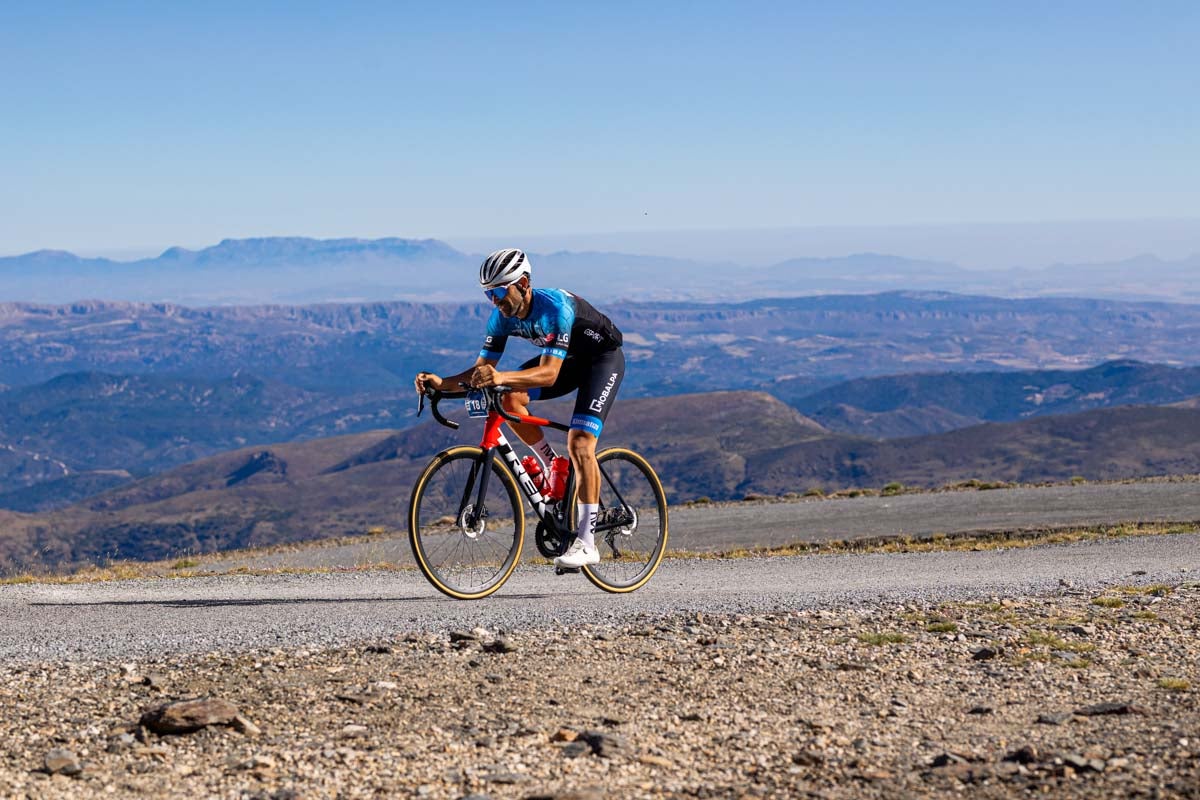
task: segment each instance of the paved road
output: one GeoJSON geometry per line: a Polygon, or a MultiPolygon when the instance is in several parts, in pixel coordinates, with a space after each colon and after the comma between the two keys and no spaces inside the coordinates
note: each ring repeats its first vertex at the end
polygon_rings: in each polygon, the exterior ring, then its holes
{"type": "Polygon", "coordinates": [[[887,604],[918,600],[987,598],[1063,591],[1062,579],[1082,592],[1117,583],[1195,581],[1200,574],[1200,534],[1175,534],[1000,551],[783,557],[724,560],[669,560],[645,588],[629,596],[605,596],[579,576],[554,576],[550,568],[522,567],[496,596],[473,603],[440,598],[415,571],[237,576],[74,585],[0,585],[0,661],[121,659],[150,660],[177,653],[285,647],[319,647],[385,639],[408,631],[480,626],[510,630],[558,624],[611,623],[639,615],[691,611],[726,612],[887,604]]]}
{"type": "MultiPolygon", "coordinates": [[[[890,536],[1053,528],[1139,521],[1200,522],[1200,481],[1070,485],[1066,486],[922,494],[784,503],[746,503],[709,507],[677,507],[670,511],[670,548],[695,552],[720,552],[740,547],[890,536]]],[[[297,566],[352,566],[367,563],[413,563],[406,538],[391,539],[381,538],[350,545],[226,559],[221,568],[297,566]]]]}

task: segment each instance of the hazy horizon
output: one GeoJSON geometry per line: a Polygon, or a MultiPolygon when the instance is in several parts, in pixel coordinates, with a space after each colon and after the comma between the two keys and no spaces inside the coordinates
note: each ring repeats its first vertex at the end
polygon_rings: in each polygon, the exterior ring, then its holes
{"type": "MultiPolygon", "coordinates": [[[[503,246],[519,246],[532,252],[597,251],[761,266],[795,258],[835,258],[870,252],[912,259],[948,262],[971,270],[1034,269],[1055,265],[1116,262],[1147,254],[1169,262],[1200,254],[1200,218],[1194,219],[1053,221],[893,226],[827,226],[701,230],[657,230],[498,236],[413,235],[396,238],[438,239],[465,253],[483,253],[503,246]]],[[[39,249],[68,251],[82,257],[129,261],[154,258],[173,246],[197,251],[217,244],[221,240],[199,243],[171,242],[154,246],[131,246],[117,249],[49,247],[39,249]]],[[[249,237],[298,236],[302,238],[378,238],[355,235],[320,237],[296,233],[249,237]]],[[[0,257],[22,255],[26,252],[0,253],[0,257]]]]}

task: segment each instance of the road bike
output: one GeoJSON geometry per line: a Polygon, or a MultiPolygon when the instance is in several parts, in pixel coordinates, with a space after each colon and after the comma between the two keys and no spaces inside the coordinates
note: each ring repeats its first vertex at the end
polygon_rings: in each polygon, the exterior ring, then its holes
{"type": "MultiPolygon", "coordinates": [[[[538,552],[549,560],[565,552],[575,538],[574,523],[578,499],[573,468],[569,471],[562,500],[555,501],[542,492],[523,466],[501,430],[504,421],[536,425],[567,432],[569,426],[541,417],[509,414],[501,400],[512,389],[499,386],[485,389],[454,392],[431,390],[421,396],[418,416],[428,395],[433,416],[441,424],[457,430],[459,424],[438,412],[440,400],[464,398],[468,416],[485,420],[481,444],[452,446],[433,457],[414,484],[409,511],[409,539],[419,569],[436,589],[455,599],[480,599],[493,593],[507,581],[521,559],[527,519],[521,497],[523,493],[537,522],[535,540],[538,552]]],[[[612,593],[629,593],[645,585],[659,566],[667,545],[668,511],[663,488],[651,465],[640,455],[626,448],[610,447],[597,454],[601,477],[600,507],[594,530],[602,561],[581,569],[595,586],[612,593]]],[[[555,567],[558,574],[581,571],[555,567]]]]}

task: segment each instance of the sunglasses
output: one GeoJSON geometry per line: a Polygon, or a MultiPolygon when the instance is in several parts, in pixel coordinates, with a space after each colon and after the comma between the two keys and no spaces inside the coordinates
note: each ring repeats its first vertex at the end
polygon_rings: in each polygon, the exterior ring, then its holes
{"type": "Polygon", "coordinates": [[[493,301],[500,301],[506,296],[510,286],[514,285],[515,282],[506,285],[485,289],[484,290],[486,296],[493,301]]]}

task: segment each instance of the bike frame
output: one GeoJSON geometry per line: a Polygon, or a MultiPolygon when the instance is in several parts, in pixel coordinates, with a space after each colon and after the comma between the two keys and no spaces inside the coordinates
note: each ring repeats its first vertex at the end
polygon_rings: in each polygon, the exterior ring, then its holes
{"type": "MultiPolygon", "coordinates": [[[[471,489],[475,485],[476,502],[465,521],[470,529],[476,526],[485,507],[485,500],[493,462],[498,452],[503,458],[540,521],[554,532],[566,536],[573,533],[573,524],[563,508],[561,521],[552,513],[548,498],[541,494],[502,431],[503,422],[527,424],[553,428],[565,432],[570,430],[569,426],[546,418],[529,415],[510,414],[503,408],[499,393],[494,390],[484,390],[488,411],[480,444],[482,455],[475,465],[460,502],[460,512],[469,505],[471,489]]],[[[602,466],[600,470],[603,479],[613,492],[621,506],[625,508],[625,501],[602,466]]],[[[572,463],[563,500],[572,497],[575,477],[572,463]]],[[[456,429],[458,424],[443,417],[438,411],[436,399],[431,408],[439,422],[456,429]]],[[[621,526],[621,522],[597,524],[594,532],[601,533],[621,526]]],[[[442,398],[464,397],[467,392],[455,393],[439,393],[442,398]]]]}
{"type": "MultiPolygon", "coordinates": [[[[549,512],[548,498],[541,494],[525,469],[515,451],[502,432],[503,418],[493,410],[488,416],[480,446],[484,453],[480,461],[481,473],[478,477],[476,510],[482,508],[490,478],[492,463],[498,453],[503,458],[538,517],[545,521],[554,517],[549,512]]],[[[573,481],[573,473],[569,480],[573,481]]]]}

